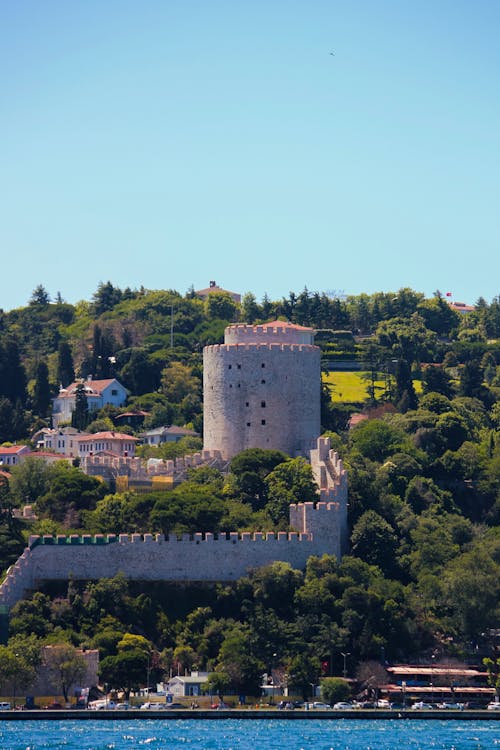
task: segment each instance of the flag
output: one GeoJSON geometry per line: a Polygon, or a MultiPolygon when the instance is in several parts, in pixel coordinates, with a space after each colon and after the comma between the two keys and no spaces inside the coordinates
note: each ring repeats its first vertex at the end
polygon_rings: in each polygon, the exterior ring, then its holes
{"type": "Polygon", "coordinates": [[[452,293],[451,292],[447,292],[446,295],[447,297],[451,297],[452,295],[452,293]]]}

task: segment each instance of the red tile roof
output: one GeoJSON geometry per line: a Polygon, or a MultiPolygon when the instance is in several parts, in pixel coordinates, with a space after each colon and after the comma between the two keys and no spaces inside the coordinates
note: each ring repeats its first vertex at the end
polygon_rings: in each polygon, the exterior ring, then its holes
{"type": "Polygon", "coordinates": [[[109,440],[136,441],[140,439],[136,437],[122,433],[109,431],[103,431],[105,432],[100,432],[75,438],[78,442],[100,440],[109,440]]]}
{"type": "Polygon", "coordinates": [[[13,446],[0,446],[0,455],[16,455],[28,447],[25,445],[15,445],[13,446]]]}

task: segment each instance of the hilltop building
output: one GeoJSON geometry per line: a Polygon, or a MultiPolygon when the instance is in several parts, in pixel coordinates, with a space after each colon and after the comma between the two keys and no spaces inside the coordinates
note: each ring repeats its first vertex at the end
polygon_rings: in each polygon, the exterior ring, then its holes
{"type": "Polygon", "coordinates": [[[215,281],[211,280],[207,288],[195,291],[194,294],[202,300],[206,300],[210,294],[218,293],[227,294],[232,298],[232,300],[238,304],[241,302],[241,295],[238,293],[226,290],[217,285],[215,281]]]}

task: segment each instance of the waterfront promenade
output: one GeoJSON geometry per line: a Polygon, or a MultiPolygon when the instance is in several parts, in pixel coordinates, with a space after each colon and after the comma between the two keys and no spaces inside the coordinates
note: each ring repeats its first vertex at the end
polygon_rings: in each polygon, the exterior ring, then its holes
{"type": "Polygon", "coordinates": [[[492,721],[500,720],[500,711],[474,710],[457,711],[451,710],[430,710],[426,711],[377,709],[373,710],[307,710],[282,711],[275,709],[262,709],[242,708],[221,710],[205,709],[179,709],[141,710],[137,709],[119,710],[28,710],[24,711],[14,710],[0,712],[0,721],[71,720],[81,721],[96,720],[149,720],[153,719],[170,720],[225,720],[229,719],[246,720],[287,720],[296,721],[311,720],[337,720],[341,719],[354,720],[445,720],[475,721],[480,720],[492,721]]]}

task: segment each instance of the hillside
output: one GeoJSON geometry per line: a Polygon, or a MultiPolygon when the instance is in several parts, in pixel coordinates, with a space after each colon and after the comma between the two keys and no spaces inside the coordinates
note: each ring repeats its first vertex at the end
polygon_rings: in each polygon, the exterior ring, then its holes
{"type": "MultiPolygon", "coordinates": [[[[119,290],[109,282],[100,285],[92,300],[74,305],[50,300],[40,286],[26,307],[2,313],[0,323],[0,442],[28,442],[35,431],[50,422],[51,397],[77,377],[116,378],[129,390],[128,404],[85,415],[87,431],[123,430],[116,418],[123,409],[146,411],[144,423],[134,431],[173,424],[202,432],[202,347],[222,340],[225,325],[233,321],[257,322],[279,317],[318,329],[323,365],[322,425],[349,472],[350,553],[339,563],[331,558],[311,558],[306,571],[295,571],[281,562],[255,572],[232,586],[136,585],[119,578],[50,588],[15,606],[10,627],[12,649],[33,636],[40,642],[62,640],[100,648],[103,679],[112,685],[126,660],[138,668],[148,656],[158,678],[175,664],[218,670],[235,689],[254,690],[260,674],[276,662],[298,684],[315,681],[323,673],[340,672],[340,654],[349,652],[352,671],[362,661],[430,658],[430,654],[473,660],[492,652],[499,615],[500,423],[500,300],[478,301],[473,312],[459,316],[438,293],[432,300],[409,289],[341,300],[305,291],[274,302],[244,295],[240,306],[227,295],[213,294],[205,301],[173,291],[119,290]],[[349,431],[347,422],[354,411],[367,417],[349,431]],[[354,362],[360,370],[337,370],[344,362],[354,362]]],[[[17,557],[29,533],[191,533],[201,529],[222,533],[230,530],[287,529],[287,503],[315,497],[308,465],[273,451],[248,451],[232,459],[228,474],[206,468],[191,470],[185,482],[171,489],[142,494],[115,491],[73,467],[47,466],[31,458],[3,476],[1,484],[0,567],[4,570],[17,557]],[[33,504],[38,520],[22,521],[12,509],[33,504]]],[[[170,457],[195,450],[201,442],[190,436],[175,444],[138,449],[145,456],[170,457]]]]}

